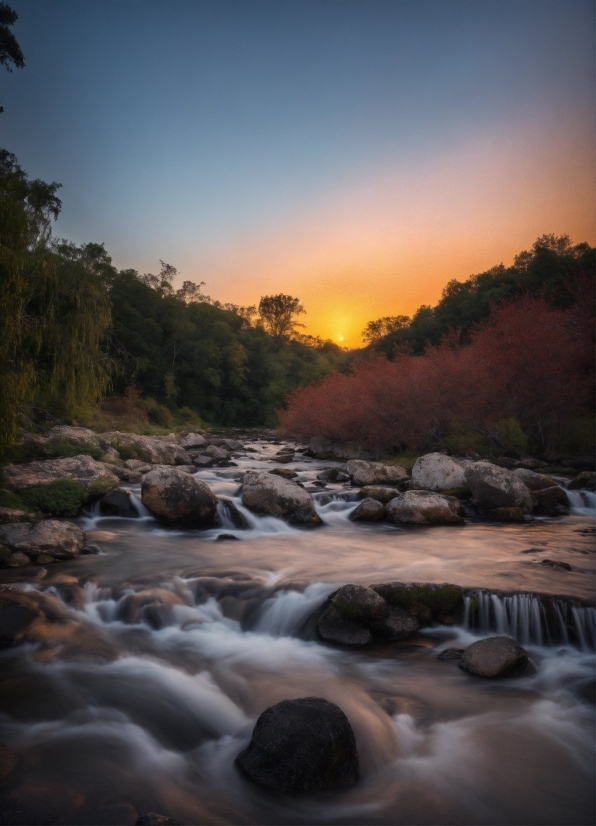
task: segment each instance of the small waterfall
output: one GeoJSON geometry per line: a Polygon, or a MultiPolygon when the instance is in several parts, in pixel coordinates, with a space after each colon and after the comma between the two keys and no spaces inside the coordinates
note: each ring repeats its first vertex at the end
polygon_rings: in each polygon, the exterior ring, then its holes
{"type": "Polygon", "coordinates": [[[143,504],[140,498],[134,492],[129,492],[130,501],[133,507],[136,511],[139,518],[152,518],[151,514],[147,508],[143,504]]]}
{"type": "Polygon", "coordinates": [[[596,644],[596,608],[583,606],[578,603],[550,597],[542,597],[529,594],[519,594],[504,596],[479,590],[465,596],[463,624],[464,628],[485,634],[494,633],[503,634],[514,637],[523,645],[533,644],[540,645],[572,644],[584,651],[592,651],[596,644]]]}
{"type": "Polygon", "coordinates": [[[570,512],[575,515],[596,516],[596,493],[588,490],[572,490],[564,489],[568,498],[570,506],[570,512]]]}

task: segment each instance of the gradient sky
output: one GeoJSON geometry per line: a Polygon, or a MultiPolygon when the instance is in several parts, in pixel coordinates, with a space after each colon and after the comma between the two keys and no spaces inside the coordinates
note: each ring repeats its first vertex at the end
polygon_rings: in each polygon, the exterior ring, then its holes
{"type": "Polygon", "coordinates": [[[422,303],[436,303],[446,282],[506,262],[544,233],[568,233],[574,241],[594,241],[594,12],[592,2],[581,0],[317,0],[8,0],[20,16],[14,31],[26,57],[25,70],[0,73],[0,138],[31,176],[62,182],[63,211],[55,232],[76,242],[103,241],[118,267],[157,272],[161,258],[177,267],[183,279],[207,281],[206,292],[219,300],[251,305],[266,293],[285,292],[302,298],[308,332],[356,346],[368,319],[411,312],[422,303]]]}

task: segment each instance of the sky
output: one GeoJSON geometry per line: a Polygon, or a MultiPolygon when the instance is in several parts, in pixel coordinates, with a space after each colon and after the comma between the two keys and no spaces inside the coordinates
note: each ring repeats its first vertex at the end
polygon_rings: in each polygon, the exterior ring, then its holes
{"type": "Polygon", "coordinates": [[[212,298],[244,305],[257,304],[262,295],[284,292],[300,298],[306,310],[304,332],[354,347],[366,322],[385,315],[410,314],[421,304],[436,304],[446,283],[510,261],[544,233],[567,234],[575,241],[594,241],[594,6],[585,0],[144,0],[8,0],[20,17],[13,30],[25,55],[26,69],[0,73],[0,143],[15,154],[29,176],[62,183],[63,209],[54,233],[77,243],[104,242],[117,267],[157,273],[162,259],[178,268],[181,280],[204,281],[212,298]]]}

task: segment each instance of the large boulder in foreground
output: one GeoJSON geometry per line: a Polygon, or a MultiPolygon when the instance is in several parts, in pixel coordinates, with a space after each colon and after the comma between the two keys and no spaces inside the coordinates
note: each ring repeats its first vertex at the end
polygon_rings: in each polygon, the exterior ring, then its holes
{"type": "Polygon", "coordinates": [[[373,485],[396,485],[407,480],[408,475],[405,469],[398,465],[386,465],[379,462],[366,461],[359,459],[353,459],[347,462],[346,469],[351,478],[352,484],[359,487],[373,485]]]}
{"type": "Polygon", "coordinates": [[[316,526],[323,523],[314,508],[310,494],[293,481],[267,472],[249,471],[244,476],[242,488],[242,501],[245,506],[257,514],[270,515],[286,519],[293,525],[316,526]]]}
{"type": "Polygon", "coordinates": [[[354,734],[346,715],[337,705],[321,698],[308,697],[295,700],[285,700],[267,709],[258,718],[248,747],[239,754],[235,762],[239,769],[254,782],[269,789],[294,794],[343,789],[353,786],[358,781],[359,763],[354,734]]]}
{"type": "Polygon", "coordinates": [[[98,494],[107,493],[110,486],[117,488],[119,479],[108,470],[109,466],[96,461],[89,456],[81,454],[73,457],[36,461],[25,464],[9,465],[5,468],[5,476],[7,488],[18,491],[33,487],[43,486],[66,479],[72,480],[80,484],[85,491],[92,493],[94,488],[98,488],[98,494]]]}
{"type": "Polygon", "coordinates": [[[74,558],[82,552],[85,542],[85,533],[74,523],[55,520],[42,520],[34,525],[26,523],[22,523],[0,526],[0,545],[5,548],[0,553],[3,559],[4,564],[10,567],[20,567],[29,564],[50,564],[56,560],[74,558]]]}
{"type": "Polygon", "coordinates": [[[191,528],[208,528],[217,524],[217,499],[209,487],[205,483],[182,471],[172,468],[159,467],[144,475],[142,481],[142,502],[152,515],[161,521],[176,526],[191,528]]]}
{"type": "Polygon", "coordinates": [[[432,491],[445,491],[465,487],[467,483],[463,467],[448,456],[440,453],[435,452],[421,456],[416,461],[412,470],[412,481],[420,488],[432,491]]]}
{"type": "Polygon", "coordinates": [[[531,513],[533,507],[531,494],[529,489],[519,475],[506,469],[485,461],[471,463],[465,470],[466,482],[471,490],[476,503],[483,511],[491,511],[501,508],[518,507],[523,513],[531,513]]]}
{"type": "Polygon", "coordinates": [[[492,678],[515,676],[522,676],[528,664],[528,655],[524,648],[519,645],[515,639],[505,636],[497,636],[477,641],[466,648],[459,662],[460,668],[478,676],[492,678]]]}
{"type": "Polygon", "coordinates": [[[401,494],[392,499],[385,507],[387,521],[399,524],[415,525],[454,524],[463,522],[463,510],[460,502],[456,497],[420,490],[411,490],[401,494]]]}

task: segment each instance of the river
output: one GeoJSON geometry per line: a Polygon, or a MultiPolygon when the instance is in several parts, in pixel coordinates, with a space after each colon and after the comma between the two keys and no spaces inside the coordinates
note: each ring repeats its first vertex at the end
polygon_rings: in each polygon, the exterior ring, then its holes
{"type": "MultiPolygon", "coordinates": [[[[463,526],[412,528],[352,523],[348,517],[357,500],[353,489],[336,484],[314,493],[323,528],[300,530],[272,517],[257,517],[243,509],[238,495],[239,475],[249,468],[270,469],[279,446],[257,439],[232,467],[198,471],[217,495],[231,497],[250,521],[250,530],[236,530],[221,505],[222,528],[206,531],[176,531],[159,526],[140,506],[137,520],[85,514],[78,522],[93,535],[102,552],[50,567],[46,576],[3,570],[2,579],[43,593],[60,607],[64,618],[43,644],[11,647],[1,651],[0,738],[18,757],[0,792],[0,823],[131,823],[148,810],[166,814],[182,823],[353,824],[573,824],[594,823],[594,693],[596,612],[594,608],[594,494],[574,493],[572,515],[503,526],[469,518],[463,526]],[[258,714],[277,701],[307,696],[325,697],[343,708],[354,730],[360,759],[361,779],[351,791],[294,798],[261,790],[238,773],[233,759],[247,745],[258,714]],[[395,581],[456,582],[480,601],[480,626],[430,627],[407,641],[378,643],[362,649],[343,649],[320,643],[309,619],[331,591],[348,582],[367,584],[395,581]],[[523,678],[498,681],[477,679],[459,669],[455,661],[438,661],[439,652],[500,631],[516,635],[529,651],[531,667],[523,678]],[[554,638],[532,594],[552,595],[569,631],[554,638]],[[543,564],[545,558],[570,564],[570,571],[543,564]]],[[[298,455],[286,465],[310,489],[321,466],[333,465],[298,455]]]]}

